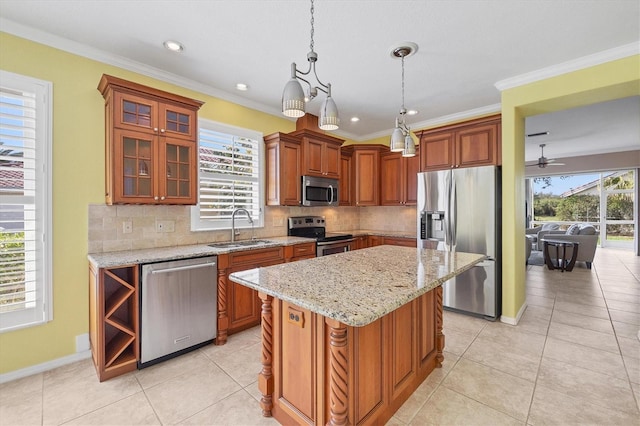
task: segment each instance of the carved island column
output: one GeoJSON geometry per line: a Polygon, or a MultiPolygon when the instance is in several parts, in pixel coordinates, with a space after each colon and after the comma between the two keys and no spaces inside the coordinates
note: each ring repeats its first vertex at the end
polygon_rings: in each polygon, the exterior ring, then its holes
{"type": "Polygon", "coordinates": [[[272,358],[273,352],[273,320],[272,305],[273,297],[259,291],[258,295],[262,302],[261,320],[262,340],[262,352],[261,357],[262,369],[258,376],[258,387],[262,395],[260,403],[263,416],[268,417],[272,417],[273,400],[272,396],[274,391],[273,362],[272,358]]]}
{"type": "MultiPolygon", "coordinates": [[[[218,279],[217,283],[218,301],[217,306],[218,310],[217,321],[217,330],[216,345],[223,345],[226,343],[228,335],[228,327],[229,321],[227,313],[227,272],[225,268],[221,266],[219,260],[218,279]]],[[[223,257],[225,256],[219,256],[219,259],[223,257]]]]}
{"type": "Polygon", "coordinates": [[[330,385],[329,392],[329,400],[330,408],[328,425],[332,426],[343,425],[347,425],[348,409],[349,368],[348,361],[348,352],[347,329],[345,325],[333,319],[325,318],[325,322],[329,329],[329,381],[330,385]]]}
{"type": "Polygon", "coordinates": [[[441,369],[442,365],[442,361],[444,360],[443,351],[445,344],[445,337],[443,333],[443,290],[441,285],[435,288],[436,292],[436,352],[437,350],[436,359],[436,367],[441,369]]]}

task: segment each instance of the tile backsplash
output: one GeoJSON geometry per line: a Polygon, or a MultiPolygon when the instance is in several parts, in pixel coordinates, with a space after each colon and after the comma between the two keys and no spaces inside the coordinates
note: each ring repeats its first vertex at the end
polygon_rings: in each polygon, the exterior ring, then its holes
{"type": "MultiPolygon", "coordinates": [[[[190,206],[159,206],[90,204],[88,208],[89,225],[88,234],[88,245],[89,253],[100,253],[127,250],[210,243],[230,240],[230,230],[192,232],[190,228],[190,206]]],[[[315,215],[325,216],[327,231],[336,232],[361,229],[409,232],[415,231],[416,221],[416,207],[277,207],[266,206],[264,228],[255,228],[253,234],[258,238],[287,236],[287,217],[292,216],[315,215]]],[[[249,239],[252,235],[251,229],[242,229],[238,239],[249,239]]]]}

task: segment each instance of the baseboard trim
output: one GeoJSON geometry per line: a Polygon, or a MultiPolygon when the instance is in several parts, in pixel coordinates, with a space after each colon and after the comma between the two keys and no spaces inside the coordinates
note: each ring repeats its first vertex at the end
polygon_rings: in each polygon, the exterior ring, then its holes
{"type": "Polygon", "coordinates": [[[527,306],[527,305],[526,301],[525,301],[518,312],[515,318],[509,317],[503,315],[500,317],[500,321],[507,324],[516,326],[520,320],[527,306]]]}
{"type": "Polygon", "coordinates": [[[0,374],[0,384],[47,371],[75,362],[86,359],[91,357],[91,350],[87,350],[80,352],[74,354],[35,365],[7,373],[0,374]]]}

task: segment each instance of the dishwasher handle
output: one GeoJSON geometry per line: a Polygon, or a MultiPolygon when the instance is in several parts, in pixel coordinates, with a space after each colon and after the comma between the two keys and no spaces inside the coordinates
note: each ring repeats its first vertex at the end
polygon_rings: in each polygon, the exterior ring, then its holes
{"type": "Polygon", "coordinates": [[[150,274],[156,274],[172,272],[188,270],[201,268],[208,267],[215,267],[217,263],[213,262],[211,263],[207,263],[191,265],[169,268],[156,270],[152,270],[150,274]]]}

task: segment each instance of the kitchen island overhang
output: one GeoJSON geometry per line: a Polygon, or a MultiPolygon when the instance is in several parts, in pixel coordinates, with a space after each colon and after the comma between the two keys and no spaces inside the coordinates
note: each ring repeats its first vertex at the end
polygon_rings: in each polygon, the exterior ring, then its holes
{"type": "Polygon", "coordinates": [[[436,366],[441,366],[444,337],[442,333],[442,284],[485,259],[485,255],[391,246],[379,246],[366,249],[230,274],[230,280],[259,291],[262,302],[262,368],[258,378],[263,415],[275,417],[280,423],[340,424],[383,423],[394,413],[436,366]]]}

